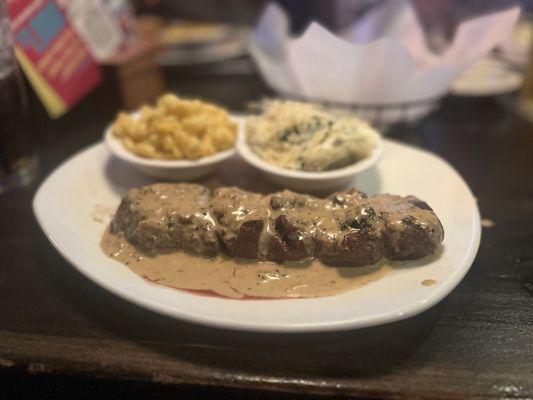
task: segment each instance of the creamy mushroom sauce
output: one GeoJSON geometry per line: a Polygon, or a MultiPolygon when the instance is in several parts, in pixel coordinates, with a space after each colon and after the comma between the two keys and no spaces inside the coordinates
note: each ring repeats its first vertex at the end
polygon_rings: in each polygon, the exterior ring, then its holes
{"type": "Polygon", "coordinates": [[[136,249],[121,236],[112,234],[107,230],[102,239],[101,246],[105,254],[125,265],[132,271],[146,280],[159,285],[180,289],[201,291],[235,299],[250,298],[305,298],[329,296],[345,292],[378,280],[394,271],[394,266],[382,263],[364,267],[334,267],[325,265],[317,260],[287,263],[282,265],[271,262],[260,262],[253,260],[240,260],[219,256],[212,258],[200,257],[181,251],[175,251],[151,255],[142,253],[136,249]]]}

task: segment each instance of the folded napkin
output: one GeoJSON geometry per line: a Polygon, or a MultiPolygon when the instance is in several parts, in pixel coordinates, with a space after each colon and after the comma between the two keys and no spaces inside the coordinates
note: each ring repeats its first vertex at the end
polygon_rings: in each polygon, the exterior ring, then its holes
{"type": "Polygon", "coordinates": [[[317,101],[365,105],[385,105],[418,102],[443,96],[453,80],[477,60],[486,54],[510,34],[520,15],[520,7],[514,7],[468,20],[460,24],[451,43],[442,53],[436,54],[427,46],[423,29],[409,0],[397,0],[386,2],[367,13],[344,31],[333,33],[318,23],[313,21],[300,37],[290,37],[290,22],[285,11],[277,4],[269,3],[251,34],[250,51],[261,73],[269,85],[279,93],[317,101]]]}

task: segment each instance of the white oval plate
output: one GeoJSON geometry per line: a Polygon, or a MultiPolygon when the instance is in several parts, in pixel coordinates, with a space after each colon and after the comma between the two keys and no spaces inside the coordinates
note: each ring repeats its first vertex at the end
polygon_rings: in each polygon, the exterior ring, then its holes
{"type": "Polygon", "coordinates": [[[84,275],[107,290],[142,307],[173,317],[211,326],[254,331],[289,332],[320,331],[367,327],[410,317],[427,309],[445,297],[464,277],[475,257],[480,242],[480,220],[476,202],[467,185],[453,168],[437,157],[426,152],[384,139],[382,160],[378,165],[359,176],[354,184],[370,194],[387,192],[404,195],[413,194],[428,202],[440,217],[445,230],[444,250],[440,258],[400,269],[381,280],[337,296],[309,299],[273,300],[237,300],[202,296],[149,284],[126,267],[104,255],[98,246],[106,225],[96,219],[94,213],[105,206],[112,210],[119,205],[121,196],[130,188],[149,183],[147,179],[113,158],[104,144],[96,144],[68,159],[43,182],[34,199],[33,206],[36,217],[46,235],[61,254],[84,275]],[[426,287],[420,283],[427,279],[433,279],[437,283],[426,287]]]}

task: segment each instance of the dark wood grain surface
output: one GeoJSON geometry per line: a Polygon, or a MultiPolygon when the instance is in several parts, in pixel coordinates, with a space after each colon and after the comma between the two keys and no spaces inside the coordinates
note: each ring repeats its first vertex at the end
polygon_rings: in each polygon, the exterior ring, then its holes
{"type": "MultiPolygon", "coordinates": [[[[109,395],[148,398],[174,394],[181,398],[284,398],[344,395],[356,397],[456,399],[461,398],[533,398],[533,126],[512,114],[511,101],[447,98],[440,110],[415,129],[394,131],[392,137],[429,149],[449,161],[464,177],[478,198],[482,217],[494,220],[494,227],[484,230],[479,254],[469,274],[447,299],[418,317],[371,329],[322,334],[257,334],[218,330],[169,319],[136,307],[104,291],[76,272],[51,246],[34,221],[30,203],[37,185],[0,195],[0,397],[22,394],[44,398],[55,390],[76,397],[109,395]]],[[[101,88],[62,119],[51,123],[36,109],[34,131],[38,138],[43,177],[68,156],[98,139],[117,108],[112,96],[101,88]]],[[[247,102],[269,93],[257,77],[252,75],[218,77],[194,76],[180,79],[171,74],[170,86],[181,94],[202,96],[241,111],[247,102]]]]}

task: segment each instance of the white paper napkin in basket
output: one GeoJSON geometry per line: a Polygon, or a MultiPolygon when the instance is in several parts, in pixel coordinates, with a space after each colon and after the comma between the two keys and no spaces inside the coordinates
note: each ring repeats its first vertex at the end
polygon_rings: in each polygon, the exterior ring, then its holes
{"type": "MultiPolygon", "coordinates": [[[[268,5],[251,35],[250,52],[267,83],[278,92],[306,99],[333,103],[352,104],[362,111],[376,112],[374,105],[379,107],[381,123],[390,124],[405,119],[412,121],[428,113],[435,105],[435,101],[446,93],[453,79],[509,35],[520,14],[520,7],[514,7],[468,20],[459,25],[452,43],[442,54],[435,54],[427,47],[423,32],[410,1],[406,0],[386,1],[383,6],[373,9],[350,27],[337,35],[331,32],[316,22],[312,22],[300,37],[291,37],[288,16],[282,8],[273,3],[268,5]],[[409,103],[415,103],[409,111],[409,103]]],[[[370,113],[366,119],[373,119],[370,113]]]]}

